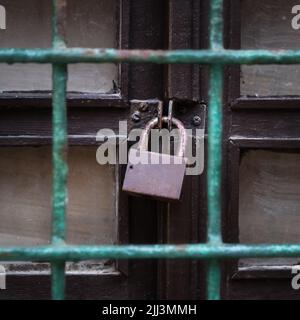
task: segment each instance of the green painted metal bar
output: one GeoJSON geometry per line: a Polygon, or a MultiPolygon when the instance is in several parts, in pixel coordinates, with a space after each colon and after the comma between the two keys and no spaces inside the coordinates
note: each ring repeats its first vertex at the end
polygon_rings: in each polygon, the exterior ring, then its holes
{"type": "Polygon", "coordinates": [[[214,65],[210,67],[209,97],[208,110],[208,154],[207,177],[208,214],[208,224],[207,231],[209,243],[218,243],[222,241],[221,238],[221,174],[222,152],[222,108],[223,86],[223,67],[219,65],[214,65]]]}
{"type": "Polygon", "coordinates": [[[52,294],[52,299],[55,300],[64,300],[65,296],[65,261],[63,260],[59,260],[61,261],[56,261],[51,263],[51,280],[52,286],[51,284],[52,294]]]}
{"type": "Polygon", "coordinates": [[[80,63],[120,63],[124,62],[139,63],[172,64],[220,64],[224,65],[239,64],[300,64],[300,50],[207,50],[182,50],[166,51],[144,50],[127,50],[105,49],[66,48],[65,48],[52,49],[0,49],[0,62],[15,63],[63,63],[67,64],[80,63]]]}
{"type": "Polygon", "coordinates": [[[223,49],[223,0],[212,0],[210,1],[209,20],[209,46],[211,50],[219,50],[223,49]]]}
{"type": "Polygon", "coordinates": [[[66,20],[67,0],[52,0],[52,8],[53,12],[52,21],[52,49],[60,49],[58,48],[66,49],[66,45],[65,41],[66,35],[66,20]]]}
{"type": "Polygon", "coordinates": [[[210,259],[207,263],[208,268],[207,269],[207,273],[206,277],[207,277],[206,281],[207,285],[207,300],[219,300],[220,298],[220,292],[221,276],[220,263],[218,260],[214,259],[210,259]]]}
{"type": "MultiPolygon", "coordinates": [[[[52,154],[53,162],[53,171],[52,214],[52,245],[63,245],[65,238],[65,225],[66,203],[67,196],[66,183],[68,169],[67,162],[67,127],[66,104],[66,88],[67,74],[66,65],[61,65],[55,64],[53,67],[53,140],[52,154]]],[[[52,269],[52,295],[53,299],[58,300],[63,299],[65,283],[64,279],[65,267],[64,261],[53,261],[51,265],[52,269]]]]}
{"type": "Polygon", "coordinates": [[[65,65],[59,65],[55,64],[53,67],[53,147],[52,151],[53,165],[53,205],[52,242],[56,244],[64,241],[65,237],[65,221],[66,199],[67,196],[66,183],[68,169],[67,162],[67,126],[66,103],[66,89],[67,73],[65,65]]]}
{"type": "MultiPolygon", "coordinates": [[[[52,245],[57,246],[64,245],[65,235],[65,225],[66,207],[67,191],[66,187],[68,170],[67,159],[67,114],[66,107],[67,73],[67,65],[55,63],[52,67],[53,71],[52,79],[53,95],[53,104],[52,109],[53,117],[52,121],[53,131],[53,144],[52,148],[53,174],[52,208],[52,245]]],[[[64,39],[66,0],[53,0],[53,5],[52,42],[53,48],[65,47],[64,39]]],[[[62,256],[62,260],[52,261],[51,265],[52,297],[55,301],[64,299],[65,285],[65,260],[62,256]]]]}
{"type": "Polygon", "coordinates": [[[282,245],[255,245],[233,244],[221,244],[217,245],[203,244],[193,244],[189,245],[138,245],[116,246],[73,246],[69,245],[59,246],[15,247],[0,247],[0,261],[58,261],[62,260],[71,261],[110,259],[205,259],[252,258],[295,257],[300,257],[300,244],[282,245]]]}
{"type": "MultiPolygon", "coordinates": [[[[215,64],[210,67],[208,115],[208,154],[207,177],[207,193],[208,213],[207,236],[208,243],[213,246],[222,243],[221,226],[221,179],[222,157],[222,112],[223,90],[223,66],[219,64],[215,64]]],[[[219,50],[223,48],[223,0],[210,0],[210,50],[219,50]]],[[[221,266],[219,261],[215,260],[209,260],[207,264],[207,299],[212,300],[220,300],[221,276],[221,266]]]]}

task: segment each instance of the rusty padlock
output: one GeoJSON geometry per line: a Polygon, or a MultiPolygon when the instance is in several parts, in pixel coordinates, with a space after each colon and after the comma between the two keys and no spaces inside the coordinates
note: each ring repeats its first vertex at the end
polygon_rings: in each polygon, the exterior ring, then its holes
{"type": "MultiPolygon", "coordinates": [[[[170,201],[180,200],[181,192],[186,169],[186,160],[184,156],[187,141],[187,137],[185,129],[182,123],[177,118],[172,118],[172,124],[178,128],[180,133],[180,144],[176,155],[165,154],[148,151],[149,132],[159,125],[159,118],[155,118],[148,123],[140,139],[137,149],[131,149],[129,153],[129,160],[122,190],[134,195],[146,196],[161,200],[170,201]],[[139,163],[133,162],[132,158],[137,155],[145,161],[139,163]]],[[[163,117],[162,120],[164,123],[168,123],[169,117],[163,117]]]]}

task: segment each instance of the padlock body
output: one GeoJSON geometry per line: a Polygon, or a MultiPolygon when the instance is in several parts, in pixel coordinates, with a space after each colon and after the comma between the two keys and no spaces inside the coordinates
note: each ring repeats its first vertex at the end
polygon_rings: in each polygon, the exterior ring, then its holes
{"type": "Polygon", "coordinates": [[[151,159],[151,161],[140,163],[132,162],[132,152],[137,152],[130,149],[129,160],[123,186],[123,191],[127,192],[134,195],[146,196],[160,200],[171,201],[176,201],[180,200],[181,193],[186,169],[186,163],[184,158],[170,155],[146,151],[140,151],[140,156],[142,160],[151,159]]]}

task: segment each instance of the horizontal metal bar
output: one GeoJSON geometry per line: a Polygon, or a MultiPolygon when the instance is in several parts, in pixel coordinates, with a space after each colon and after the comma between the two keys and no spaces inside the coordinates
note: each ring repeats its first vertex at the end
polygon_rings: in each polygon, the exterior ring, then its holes
{"type": "Polygon", "coordinates": [[[79,261],[93,259],[159,259],[163,258],[172,259],[209,259],[232,258],[271,257],[300,257],[300,244],[286,245],[264,245],[222,244],[218,245],[200,244],[192,244],[190,245],[138,245],[116,246],[71,246],[67,245],[57,246],[29,247],[5,247],[0,248],[0,261],[39,261],[43,262],[60,261],[79,261]]]}
{"type": "Polygon", "coordinates": [[[15,63],[108,63],[128,62],[139,63],[176,64],[188,64],[192,63],[199,64],[285,64],[296,64],[300,63],[300,50],[176,50],[172,51],[154,50],[131,50],[72,48],[60,48],[56,49],[0,49],[0,62],[15,63]]]}

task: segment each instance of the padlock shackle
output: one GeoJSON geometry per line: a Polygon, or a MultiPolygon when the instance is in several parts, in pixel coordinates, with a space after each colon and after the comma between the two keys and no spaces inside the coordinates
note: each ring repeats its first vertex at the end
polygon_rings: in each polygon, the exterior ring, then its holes
{"type": "MultiPolygon", "coordinates": [[[[140,141],[138,145],[138,149],[145,151],[148,149],[149,136],[151,129],[153,129],[159,125],[159,120],[158,116],[147,123],[145,128],[141,136],[140,141]]],[[[172,118],[172,124],[178,128],[180,132],[180,144],[178,149],[177,156],[182,157],[184,157],[186,145],[187,145],[187,136],[186,131],[182,122],[176,118],[172,118]]],[[[169,118],[167,117],[163,117],[162,120],[163,123],[167,123],[169,122],[169,118]]]]}

